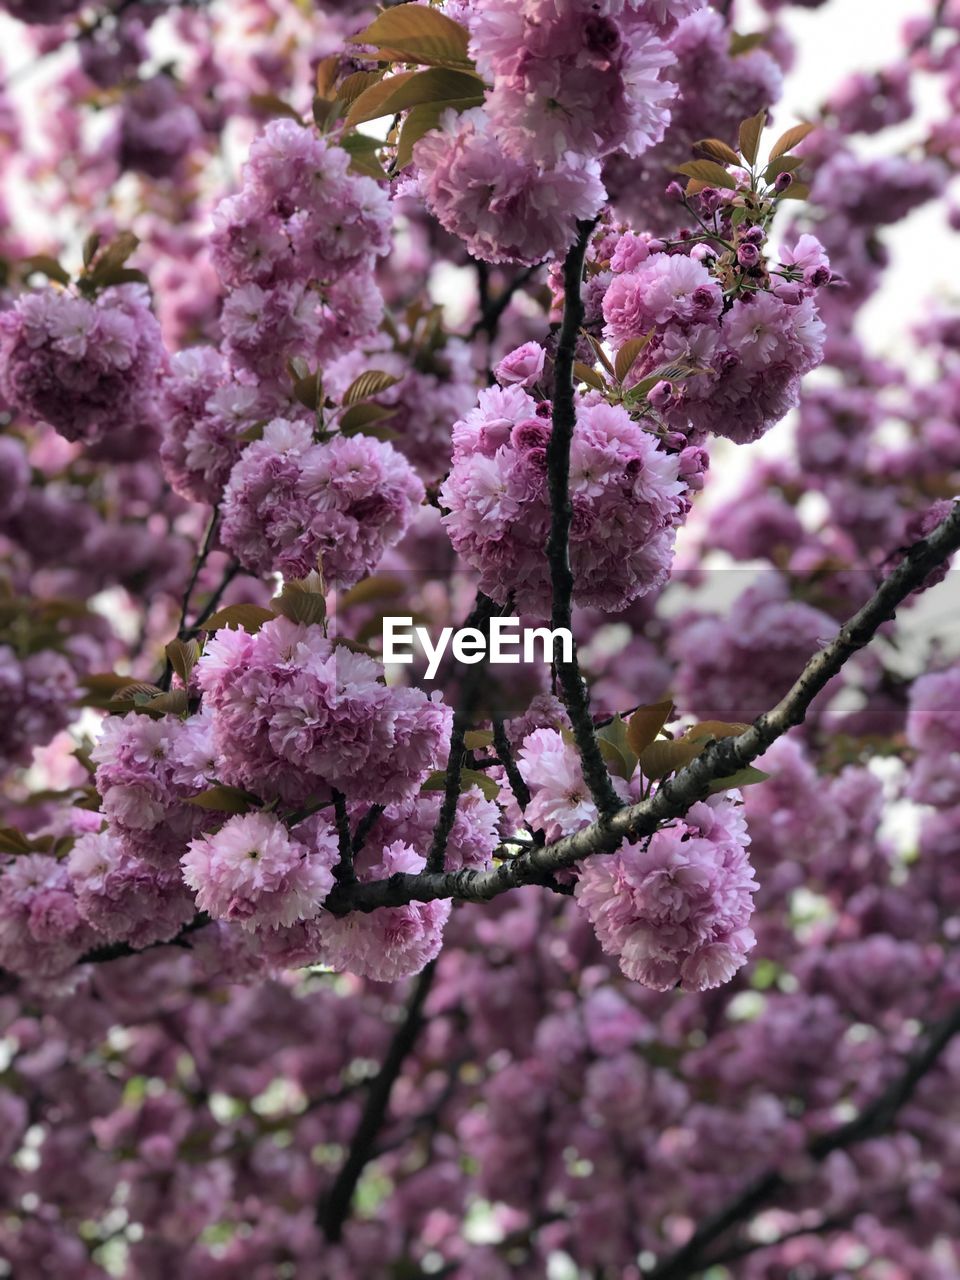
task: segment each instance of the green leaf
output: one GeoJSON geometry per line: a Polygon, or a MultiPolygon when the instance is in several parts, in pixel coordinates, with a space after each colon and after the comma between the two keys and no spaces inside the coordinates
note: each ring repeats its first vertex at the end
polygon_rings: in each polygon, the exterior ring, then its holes
{"type": "Polygon", "coordinates": [[[342,403],[345,407],[355,405],[382,393],[399,382],[400,378],[380,370],[371,370],[362,374],[349,386],[342,399],[342,403]]]}
{"type": "Polygon", "coordinates": [[[314,97],[311,106],[311,113],[314,124],[323,132],[327,132],[342,115],[343,105],[336,101],[329,101],[319,96],[314,97]]]}
{"type": "Polygon", "coordinates": [[[39,254],[23,259],[21,265],[24,278],[32,274],[40,274],[65,286],[70,284],[71,278],[69,274],[55,258],[49,255],[39,254]]]}
{"type": "Polygon", "coordinates": [[[804,200],[808,198],[810,193],[810,187],[808,183],[800,183],[794,182],[787,190],[778,197],[782,200],[804,200]]]}
{"type": "Polygon", "coordinates": [[[185,684],[189,684],[191,674],[200,656],[200,647],[196,640],[183,641],[177,638],[166,645],[165,652],[172,668],[185,684]]]}
{"type": "Polygon", "coordinates": [[[729,52],[731,57],[736,57],[751,51],[765,43],[767,36],[764,32],[741,34],[733,32],[730,39],[729,52]]]}
{"type": "Polygon", "coordinates": [[[771,161],[766,167],[763,173],[763,180],[768,183],[773,182],[780,173],[787,172],[792,173],[801,168],[804,162],[803,158],[785,155],[771,161]]]}
{"type": "Polygon", "coordinates": [[[742,122],[739,129],[739,145],[741,153],[751,166],[756,162],[761,134],[766,124],[767,114],[765,109],[761,109],[757,114],[742,122]]]}
{"type": "Polygon", "coordinates": [[[288,103],[276,95],[270,94],[253,94],[249,99],[249,106],[256,112],[261,115],[290,118],[302,125],[304,120],[299,113],[288,103]]]}
{"type": "Polygon", "coordinates": [[[280,595],[274,598],[271,603],[276,612],[294,622],[309,625],[321,625],[326,621],[327,612],[322,580],[318,574],[313,573],[305,579],[285,582],[280,595]]]}
{"type": "Polygon", "coordinates": [[[492,746],[494,739],[494,735],[492,731],[486,730],[475,730],[467,732],[464,736],[464,745],[467,750],[473,751],[484,750],[492,746]]]}
{"type": "Polygon", "coordinates": [[[399,171],[411,163],[415,146],[425,135],[439,127],[441,118],[445,110],[451,109],[459,112],[477,104],[472,97],[465,100],[431,102],[413,107],[407,114],[401,127],[395,163],[395,168],[399,171]]]}
{"type": "Polygon", "coordinates": [[[649,779],[660,779],[686,766],[702,752],[706,744],[702,742],[692,742],[682,738],[677,740],[659,740],[652,743],[640,753],[640,767],[644,775],[649,779]]]}
{"type": "Polygon", "coordinates": [[[587,384],[593,388],[602,392],[606,391],[606,384],[600,374],[590,366],[582,362],[578,361],[574,363],[573,372],[576,379],[587,384]]]}
{"type": "MultiPolygon", "coordinates": [[[[474,786],[480,789],[487,800],[493,801],[497,799],[500,790],[499,785],[482,771],[463,769],[460,776],[460,794],[474,786]]],[[[432,772],[421,788],[422,792],[446,791],[447,775],[445,769],[432,772]]]]}
{"type": "Polygon", "coordinates": [[[719,162],[724,165],[740,166],[740,158],[738,154],[731,146],[719,139],[713,138],[705,138],[694,143],[694,149],[702,151],[711,159],[719,162]]]}
{"type": "Polygon", "coordinates": [[[726,778],[716,780],[711,784],[709,794],[714,794],[728,790],[741,788],[768,780],[771,775],[750,765],[726,778]]]}
{"type": "Polygon", "coordinates": [[[340,145],[351,157],[351,169],[358,174],[382,181],[387,179],[387,175],[378,158],[378,153],[383,144],[376,139],[357,133],[343,135],[340,140],[340,145]]]}
{"type": "Polygon", "coordinates": [[[362,432],[370,435],[369,429],[397,415],[398,410],[372,403],[363,403],[354,406],[347,410],[340,419],[340,434],[348,436],[362,432]]]}
{"type": "Polygon", "coordinates": [[[163,691],[156,685],[148,682],[134,680],[126,683],[115,691],[109,701],[114,704],[123,703],[138,704],[143,705],[161,695],[163,691]]]}
{"type": "Polygon", "coordinates": [[[252,807],[250,797],[241,789],[225,785],[218,784],[187,800],[186,803],[201,808],[236,814],[248,813],[252,807]]]}
{"type": "Polygon", "coordinates": [[[213,632],[223,627],[242,629],[251,634],[256,633],[266,622],[275,618],[276,614],[271,610],[252,604],[242,603],[228,606],[216,612],[202,624],[201,629],[207,632],[213,632]]]}
{"type": "Polygon", "coordinates": [[[673,701],[669,699],[656,703],[637,708],[630,717],[627,730],[629,743],[635,754],[639,755],[656,740],[663,727],[669,719],[673,710],[673,701]]]}
{"type": "Polygon", "coordinates": [[[788,153],[811,133],[816,126],[811,123],[802,123],[787,130],[776,142],[770,152],[769,159],[772,161],[788,153]]]}
{"type": "Polygon", "coordinates": [[[393,7],[380,14],[370,25],[357,35],[350,38],[350,43],[374,46],[384,60],[413,62],[429,65],[468,67],[472,66],[468,50],[469,34],[465,27],[442,14],[436,9],[418,4],[408,3],[393,7]]]}
{"type": "Polygon", "coordinates": [[[0,853],[18,856],[34,852],[34,845],[16,828],[9,826],[1,826],[0,831],[0,853]]]}
{"type": "Polygon", "coordinates": [[[189,709],[189,696],[186,689],[180,688],[160,694],[141,703],[137,702],[135,710],[144,710],[151,713],[185,715],[189,709]]]}
{"type": "Polygon", "coordinates": [[[386,574],[375,574],[364,579],[349,590],[338,596],[337,601],[338,608],[367,604],[372,602],[398,598],[404,595],[407,589],[406,584],[396,577],[386,574]]]}
{"type": "Polygon", "coordinates": [[[295,377],[293,384],[293,392],[296,399],[307,408],[315,411],[323,401],[323,391],[322,374],[319,369],[314,373],[309,373],[302,377],[295,377]]]}
{"type": "Polygon", "coordinates": [[[481,105],[484,98],[484,83],[476,74],[445,67],[433,67],[423,71],[396,75],[372,85],[360,94],[352,104],[346,118],[347,127],[388,115],[393,115],[411,108],[428,104],[446,104],[452,101],[470,101],[472,105],[481,105]]]}
{"type": "Polygon", "coordinates": [[[638,764],[638,755],[630,745],[628,729],[626,724],[618,714],[610,723],[600,728],[597,732],[598,745],[610,772],[628,781],[632,778],[638,764]]]}
{"type": "Polygon", "coordinates": [[[709,720],[695,725],[686,731],[684,738],[691,741],[708,741],[738,736],[752,726],[746,722],[726,722],[714,720],[709,720]]]}
{"type": "Polygon", "coordinates": [[[385,71],[358,71],[346,77],[336,91],[336,100],[340,103],[349,107],[370,87],[384,80],[385,71]]]}
{"type": "Polygon", "coordinates": [[[712,160],[694,160],[678,166],[677,172],[713,187],[721,187],[732,190],[736,188],[734,180],[723,166],[712,160]]]}
{"type": "Polygon", "coordinates": [[[101,235],[97,232],[91,232],[84,241],[82,252],[82,260],[85,268],[89,267],[95,257],[101,242],[101,235]]]}
{"type": "Polygon", "coordinates": [[[618,382],[622,384],[632,369],[638,357],[651,341],[656,331],[652,328],[646,335],[628,340],[618,351],[615,360],[615,374],[618,382]]]}

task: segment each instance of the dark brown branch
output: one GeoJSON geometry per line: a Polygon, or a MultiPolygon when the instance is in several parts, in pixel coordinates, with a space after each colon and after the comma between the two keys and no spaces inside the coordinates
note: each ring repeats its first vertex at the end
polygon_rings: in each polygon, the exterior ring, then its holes
{"type": "MultiPolygon", "coordinates": [[[[596,221],[578,222],[578,240],[568,252],[564,265],[564,309],[554,366],[552,429],[546,455],[551,511],[551,528],[547,549],[551,575],[552,597],[551,627],[572,632],[572,604],[574,577],[570,561],[569,544],[573,513],[569,488],[570,450],[576,423],[576,402],[573,367],[585,313],[581,293],[585,256],[596,221]]],[[[555,667],[586,780],[602,822],[621,807],[596,739],[586,686],[580,671],[574,642],[571,662],[557,659],[555,667]]]]}
{"type": "Polygon", "coordinates": [[[333,870],[334,877],[339,884],[349,885],[356,881],[356,874],[354,868],[354,845],[349,822],[349,818],[345,796],[341,792],[333,790],[333,800],[340,858],[333,870]]]}
{"type": "MultiPolygon", "coordinates": [[[[479,693],[481,666],[473,666],[464,678],[460,702],[453,719],[443,798],[426,863],[428,872],[440,873],[444,871],[446,847],[456,816],[461,787],[462,770],[465,751],[465,735],[469,729],[479,693]]],[[[479,591],[475,605],[466,622],[465,627],[485,630],[496,607],[495,602],[479,591]]]]}
{"type": "Polygon", "coordinates": [[[530,791],[514,759],[503,721],[495,718],[493,722],[493,736],[499,762],[503,767],[521,812],[525,810],[531,799],[530,791]]]}
{"type": "Polygon", "coordinates": [[[127,943],[108,944],[91,950],[77,960],[77,964],[106,963],[116,959],[143,954],[147,951],[170,946],[189,947],[188,939],[191,934],[203,928],[210,923],[210,918],[206,913],[200,912],[180,930],[174,938],[149,944],[147,947],[133,948],[127,943]]]}
{"type": "Polygon", "coordinates": [[[467,341],[472,341],[483,332],[491,343],[496,339],[500,321],[515,296],[525,287],[544,264],[535,264],[518,273],[495,298],[491,298],[489,291],[489,269],[485,263],[477,262],[478,282],[480,298],[480,315],[467,336],[467,341]]]}
{"type": "Polygon", "coordinates": [[[379,804],[373,804],[358,824],[353,837],[353,854],[357,855],[361,851],[370,832],[384,811],[384,806],[379,804]]]}
{"type": "MultiPolygon", "coordinates": [[[[202,571],[214,546],[218,522],[218,514],[215,510],[210,519],[202,545],[195,560],[192,572],[183,594],[177,632],[177,638],[182,640],[187,638],[191,633],[187,626],[187,621],[191,600],[202,571]]],[[[158,682],[158,687],[164,690],[170,689],[173,673],[172,663],[168,656],[163,674],[158,682]]]]}
{"type": "MultiPolygon", "coordinates": [[[[833,1152],[887,1132],[901,1109],[911,1098],[922,1079],[931,1071],[954,1036],[960,1032],[960,1005],[953,1012],[932,1027],[923,1043],[908,1059],[904,1071],[878,1098],[851,1121],[815,1138],[808,1144],[807,1151],[813,1160],[820,1162],[833,1152]]],[[[648,1280],[685,1280],[705,1266],[704,1256],[708,1248],[734,1227],[744,1222],[776,1195],[789,1190],[790,1186],[787,1176],[777,1169],[771,1169],[755,1178],[721,1210],[707,1218],[696,1230],[688,1242],[649,1272],[648,1280]]]]}
{"type": "Polygon", "coordinates": [[[434,979],[437,962],[431,961],[416,980],[404,1017],[391,1042],[379,1072],[370,1085],[365,1107],[353,1137],[348,1155],[330,1191],[318,1207],[316,1221],[330,1242],[339,1241],[350,1212],[354,1194],[363,1170],[374,1154],[376,1142],[386,1117],[393,1088],[423,1026],[423,1009],[434,979]]]}
{"type": "Polygon", "coordinates": [[[726,1248],[720,1253],[712,1255],[699,1269],[708,1270],[715,1267],[728,1266],[732,1262],[740,1260],[762,1250],[778,1248],[794,1240],[805,1237],[822,1235],[845,1228],[850,1224],[853,1215],[839,1216],[825,1218],[808,1226],[801,1226],[787,1232],[772,1240],[760,1240],[752,1239],[742,1240],[726,1248]]]}
{"type": "Polygon", "coordinates": [[[203,625],[213,614],[217,609],[228,586],[237,577],[241,570],[240,565],[233,561],[227,568],[220,583],[205,605],[193,624],[180,638],[185,639],[191,638],[203,629],[203,625]]]}
{"type": "Polygon", "coordinates": [[[649,798],[545,847],[532,849],[489,871],[463,870],[448,874],[394,875],[388,879],[355,886],[348,894],[335,890],[325,905],[337,913],[443,898],[485,902],[521,885],[549,883],[554,873],[594,854],[614,851],[623,839],[637,839],[652,834],[665,822],[684,815],[694,803],[706,797],[715,781],[731,776],[757,759],[771,744],[804,719],[812,701],[854,654],[867,645],[882,624],[894,617],[897,607],[960,547],[960,501],[940,526],[926,539],[912,546],[864,607],[809,662],[792,688],[771,711],[759,717],[743,734],[710,744],[698,758],[663,785],[649,798]]]}

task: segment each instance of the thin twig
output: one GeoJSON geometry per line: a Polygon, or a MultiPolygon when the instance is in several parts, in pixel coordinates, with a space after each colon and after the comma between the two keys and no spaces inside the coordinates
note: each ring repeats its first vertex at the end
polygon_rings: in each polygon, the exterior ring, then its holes
{"type": "MultiPolygon", "coordinates": [[[[920,1082],[936,1064],[953,1037],[960,1032],[960,1004],[951,1013],[931,1028],[923,1044],[909,1057],[904,1071],[876,1100],[851,1121],[814,1139],[808,1144],[807,1151],[812,1160],[820,1162],[833,1152],[886,1132],[892,1125],[899,1111],[911,1098],[920,1082]]],[[[682,1247],[661,1262],[648,1273],[647,1280],[686,1280],[706,1265],[702,1259],[707,1248],[735,1226],[745,1221],[774,1196],[790,1187],[787,1177],[778,1169],[771,1169],[755,1178],[728,1204],[705,1220],[682,1247]]]]}
{"type": "MultiPolygon", "coordinates": [[[[444,871],[447,842],[455,820],[461,788],[462,772],[465,749],[465,736],[470,726],[479,692],[481,667],[475,665],[467,673],[464,679],[460,702],[453,717],[443,797],[426,864],[428,872],[440,873],[444,871]]],[[[475,605],[467,619],[465,627],[485,630],[497,605],[482,592],[478,592],[475,605]]]]}
{"type": "Polygon", "coordinates": [[[435,976],[437,962],[431,961],[417,978],[405,1015],[392,1040],[378,1074],[370,1084],[367,1101],[353,1137],[347,1157],[331,1189],[318,1206],[316,1221],[331,1243],[339,1241],[350,1210],[357,1185],[365,1167],[374,1154],[376,1141],[386,1117],[393,1088],[423,1026],[423,1009],[435,976]]]}
{"type": "Polygon", "coordinates": [[[495,718],[493,722],[494,745],[497,751],[499,762],[503,767],[521,812],[525,810],[531,799],[530,791],[515,761],[506,732],[503,720],[495,718]]]}
{"type": "Polygon", "coordinates": [[[384,806],[379,804],[373,804],[358,824],[354,833],[352,847],[354,855],[358,854],[362,849],[368,836],[376,822],[384,811],[384,806]]]}
{"type": "Polygon", "coordinates": [[[525,287],[544,264],[535,264],[518,273],[494,299],[489,296],[489,272],[485,264],[477,262],[481,313],[468,334],[467,341],[472,341],[483,332],[491,343],[496,339],[500,321],[516,294],[525,287]]]}

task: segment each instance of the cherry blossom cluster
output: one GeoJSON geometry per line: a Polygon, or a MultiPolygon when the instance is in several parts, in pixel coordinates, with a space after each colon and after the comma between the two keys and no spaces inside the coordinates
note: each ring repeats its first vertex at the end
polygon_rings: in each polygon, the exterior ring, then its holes
{"type": "MultiPolygon", "coordinates": [[[[801,378],[822,362],[824,331],[813,295],[832,278],[824,250],[812,235],[801,236],[794,248],[780,251],[781,266],[768,274],[763,261],[765,232],[760,225],[740,226],[736,235],[736,248],[726,255],[713,251],[709,239],[689,254],[665,252],[663,245],[628,232],[616,246],[609,265],[612,274],[601,302],[606,336],[616,349],[631,339],[650,339],[629,372],[634,385],[662,369],[681,368],[681,380],[651,389],[650,399],[670,426],[698,440],[710,432],[743,444],[758,438],[778,422],[798,401],[801,378]],[[723,284],[733,285],[735,296],[724,301],[723,284]],[[732,278],[727,263],[733,256],[732,278]]],[[[719,216],[723,240],[733,229],[719,216]]],[[[714,203],[710,193],[700,193],[699,203],[714,203]]]]}
{"type": "MultiPolygon", "coordinates": [[[[480,572],[481,588],[501,603],[512,597],[520,609],[542,613],[549,609],[550,577],[543,551],[551,524],[546,452],[550,434],[550,404],[537,401],[518,383],[481,392],[478,407],[453,426],[453,466],[440,492],[445,524],[456,552],[480,572]]],[[[611,610],[620,609],[663,583],[669,572],[676,530],[688,508],[679,455],[662,450],[656,438],[634,422],[625,408],[607,403],[595,395],[580,398],[570,458],[570,490],[575,513],[570,545],[577,603],[611,610]]]]}
{"type": "Polygon", "coordinates": [[[1,644],[0,649],[0,760],[5,768],[29,764],[34,746],[50,741],[57,733],[68,726],[73,718],[72,705],[79,693],[75,669],[65,655],[50,649],[42,649],[21,658],[9,644],[1,644]]]}
{"type": "MultiPolygon", "coordinates": [[[[953,0],[905,23],[901,58],[857,73],[803,114],[818,127],[780,163],[748,158],[751,117],[775,105],[793,58],[788,0],[763,0],[759,24],[744,6],[686,0],[456,0],[438,4],[116,4],[9,3],[30,72],[0,92],[0,387],[9,419],[0,443],[0,1160],[0,1271],[81,1279],[300,1275],[603,1276],[726,1274],[747,1280],[816,1275],[950,1280],[960,1272],[957,1168],[960,688],[946,579],[942,609],[891,619],[762,760],[661,829],[481,904],[436,900],[341,914],[352,895],[507,883],[514,863],[599,817],[574,740],[590,722],[621,803],[671,795],[658,765],[705,716],[740,722],[769,709],[960,491],[960,325],[945,299],[897,344],[873,328],[895,228],[945,196],[960,161],[960,11],[953,0]],[[477,681],[458,717],[363,651],[386,612],[416,613],[428,629],[462,623],[478,588],[538,623],[550,609],[548,469],[563,304],[559,259],[595,217],[584,273],[570,474],[576,642],[591,708],[584,719],[548,667],[477,681]],[[149,286],[23,288],[34,272],[134,220],[149,286]],[[357,93],[390,91],[471,88],[473,107],[401,106],[375,138],[345,122],[357,93]],[[292,621],[318,557],[326,588],[357,584],[327,624],[292,621]],[[632,773],[632,707],[665,727],[632,773]],[[368,23],[406,23],[412,46],[366,45],[368,23]],[[403,169],[397,147],[410,124],[424,133],[403,169]],[[376,391],[350,404],[357,379],[374,369],[376,391]],[[732,473],[719,436],[747,446],[732,473]],[[231,165],[252,141],[249,161],[231,195],[231,165]]],[[[831,41],[831,6],[796,0],[806,19],[831,41]]]]}
{"type": "Polygon", "coordinates": [[[92,301],[53,286],[21,296],[0,321],[0,392],[11,406],[29,419],[48,423],[67,439],[92,444],[109,435],[142,427],[166,359],[159,328],[151,311],[146,288],[134,283],[109,288],[92,301]]]}
{"type": "Polygon", "coordinates": [[[231,471],[222,499],[222,541],[246,569],[259,575],[278,570],[293,579],[306,577],[319,560],[328,583],[347,589],[377,566],[386,548],[399,541],[424,497],[424,487],[404,458],[387,442],[380,442],[364,435],[339,436],[317,445],[308,424],[277,418],[268,424],[261,439],[249,445],[231,471]]]}
{"type": "Polygon", "coordinates": [[[252,371],[264,384],[281,378],[284,358],[332,359],[377,330],[384,308],[373,275],[374,263],[390,249],[391,216],[386,193],[372,178],[350,172],[349,153],[292,120],[271,121],[251,147],[240,192],[221,201],[214,214],[215,227],[211,243],[213,262],[227,291],[221,320],[226,351],[235,367],[252,371]]]}
{"type": "Polygon", "coordinates": [[[331,790],[341,791],[351,802],[398,803],[412,796],[440,762],[449,733],[450,707],[415,688],[384,686],[381,666],[371,658],[326,640],[320,627],[294,624],[282,617],[265,624],[255,636],[239,630],[222,630],[209,642],[195,674],[210,721],[220,780],[251,790],[265,800],[277,798],[296,805],[329,798],[331,790]]]}
{"type": "Polygon", "coordinates": [[[638,156],[663,137],[674,88],[661,74],[673,59],[659,33],[700,3],[642,7],[582,0],[563,6],[552,0],[477,0],[461,13],[470,33],[470,49],[478,71],[489,86],[483,107],[460,113],[448,112],[440,127],[418,142],[414,151],[420,190],[432,213],[447,230],[464,240],[472,255],[486,261],[535,263],[561,252],[574,240],[576,222],[594,217],[605,200],[600,161],[612,152],[638,156]]]}
{"type": "Polygon", "coordinates": [[[575,891],[578,904],[588,913],[604,951],[617,956],[624,975],[656,990],[669,990],[678,985],[687,990],[706,990],[727,982],[744,963],[756,940],[749,926],[757,884],[745,851],[750,837],[734,793],[693,806],[681,821],[655,833],[645,845],[629,844],[609,859],[593,858],[580,869],[575,891]]]}

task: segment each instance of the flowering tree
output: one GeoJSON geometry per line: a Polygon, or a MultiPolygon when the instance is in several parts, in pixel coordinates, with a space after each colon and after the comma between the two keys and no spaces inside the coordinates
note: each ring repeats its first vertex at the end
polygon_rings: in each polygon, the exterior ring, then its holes
{"type": "Polygon", "coordinates": [[[0,685],[3,824],[0,830],[0,1276],[61,1278],[511,1277],[948,1280],[960,1271],[960,976],[954,944],[960,930],[960,667],[949,636],[915,625],[928,600],[951,606],[948,562],[960,543],[960,323],[942,304],[883,357],[858,319],[884,286],[885,228],[943,197],[959,160],[960,4],[941,0],[905,26],[900,59],[850,78],[798,123],[776,109],[791,51],[787,0],[767,0],[756,31],[729,0],[451,0],[383,5],[262,0],[5,0],[10,70],[1,101],[4,188],[0,330],[0,685]],[[433,632],[464,625],[481,648],[503,618],[575,638],[568,651],[502,671],[487,662],[384,664],[383,619],[404,616],[433,632]],[[716,568],[742,569],[736,599],[718,599],[716,568]]]}

